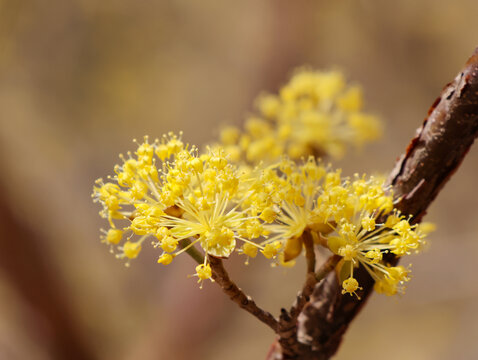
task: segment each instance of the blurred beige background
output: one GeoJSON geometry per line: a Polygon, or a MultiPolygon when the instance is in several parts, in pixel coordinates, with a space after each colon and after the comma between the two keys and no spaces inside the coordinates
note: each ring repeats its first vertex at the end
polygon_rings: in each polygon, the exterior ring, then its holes
{"type": "MultiPolygon", "coordinates": [[[[192,1],[0,0],[0,245],[0,359],[179,359],[264,359],[274,335],[268,329],[226,299],[212,283],[200,290],[187,275],[193,273],[193,261],[184,257],[168,268],[155,264],[155,251],[144,251],[128,270],[99,242],[99,228],[106,225],[98,215],[99,207],[89,199],[94,179],[111,174],[119,153],[134,149],[132,138],[183,130],[185,141],[200,144],[214,139],[222,122],[240,123],[259,91],[272,91],[285,82],[294,67],[307,64],[316,68],[341,67],[350,79],[364,85],[367,108],[383,117],[386,127],[384,139],[339,163],[346,173],[390,170],[443,86],[454,77],[478,43],[478,3],[474,0],[373,1],[369,0],[317,1],[295,0],[192,1]]],[[[473,147],[464,163],[434,203],[426,219],[439,224],[429,251],[413,258],[413,277],[404,296],[390,299],[375,294],[348,333],[336,359],[366,359],[372,354],[387,353],[387,359],[478,359],[478,286],[474,269],[478,244],[476,181],[478,150],[473,147]]],[[[270,269],[267,263],[257,259],[245,270],[237,257],[229,263],[233,278],[262,305],[277,314],[281,306],[289,306],[302,282],[303,269],[270,269]]]]}

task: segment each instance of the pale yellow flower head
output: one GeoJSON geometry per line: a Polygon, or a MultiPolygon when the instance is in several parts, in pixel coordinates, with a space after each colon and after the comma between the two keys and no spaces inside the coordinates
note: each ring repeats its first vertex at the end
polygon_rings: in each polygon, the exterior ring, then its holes
{"type": "MultiPolygon", "coordinates": [[[[355,294],[360,287],[353,277],[354,268],[361,264],[380,285],[380,290],[387,284],[389,290],[381,292],[391,293],[391,285],[398,292],[404,287],[400,285],[409,279],[405,276],[400,277],[391,274],[397,269],[389,266],[385,260],[386,254],[392,254],[398,257],[418,251],[424,242],[427,233],[411,223],[409,219],[393,210],[393,195],[389,189],[384,188],[384,178],[355,175],[353,178],[343,177],[340,170],[335,170],[310,157],[307,161],[296,163],[284,157],[279,163],[265,167],[251,187],[252,192],[244,203],[249,209],[253,209],[263,221],[263,226],[268,236],[261,244],[265,248],[264,255],[268,258],[275,258],[279,253],[284,264],[292,261],[301,254],[304,245],[303,240],[304,233],[308,232],[316,242],[343,258],[340,265],[343,269],[341,278],[344,283],[344,293],[355,294]]],[[[431,226],[427,226],[423,229],[428,230],[431,226]]]]}
{"type": "Polygon", "coordinates": [[[296,71],[288,83],[279,90],[279,94],[261,94],[256,101],[258,113],[250,116],[245,121],[244,130],[232,127],[225,128],[221,133],[220,141],[234,156],[233,161],[241,160],[253,164],[263,161],[270,163],[277,161],[281,156],[286,155],[295,160],[311,155],[320,156],[342,157],[349,146],[359,148],[364,144],[378,139],[382,132],[382,126],[376,117],[362,111],[362,91],[359,86],[347,84],[342,73],[338,71],[315,71],[303,68],[296,71]]]}
{"type": "MultiPolygon", "coordinates": [[[[183,143],[180,136],[169,134],[160,140],[157,139],[150,143],[147,137],[139,144],[135,153],[128,153],[127,157],[121,156],[122,164],[115,166],[116,175],[111,177],[109,182],[98,180],[93,193],[94,199],[102,204],[103,208],[100,214],[109,220],[112,229],[104,232],[103,241],[118,251],[117,257],[130,260],[138,256],[146,239],[150,239],[155,247],[162,250],[157,263],[169,265],[176,256],[194,246],[199,246],[203,254],[226,258],[230,256],[236,248],[238,240],[247,245],[245,253],[252,257],[261,247],[252,240],[263,235],[264,230],[258,216],[252,215],[250,210],[243,206],[243,196],[247,194],[248,175],[231,163],[223,149],[218,148],[199,154],[195,147],[190,148],[183,143]],[[241,181],[243,185],[242,190],[238,187],[241,181]]],[[[208,272],[207,255],[198,277],[203,280],[208,272]]]]}

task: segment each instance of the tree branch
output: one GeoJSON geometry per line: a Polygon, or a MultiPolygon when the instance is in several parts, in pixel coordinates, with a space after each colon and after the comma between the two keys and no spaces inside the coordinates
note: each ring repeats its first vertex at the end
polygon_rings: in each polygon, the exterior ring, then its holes
{"type": "Polygon", "coordinates": [[[302,235],[302,240],[305,248],[306,266],[306,280],[303,286],[289,312],[282,307],[279,319],[279,324],[277,333],[279,337],[279,341],[283,354],[290,354],[301,353],[303,345],[298,342],[296,337],[297,329],[297,318],[305,305],[309,300],[311,294],[317,281],[315,275],[316,259],[314,247],[314,242],[310,232],[307,228],[302,235]]]}
{"type": "Polygon", "coordinates": [[[307,266],[307,273],[314,273],[315,271],[316,263],[316,259],[314,247],[314,242],[311,234],[309,230],[307,228],[302,235],[305,251],[307,266]]]}
{"type": "MultiPolygon", "coordinates": [[[[324,279],[335,267],[342,257],[334,255],[329,257],[316,272],[307,272],[306,280],[302,289],[299,293],[294,303],[289,312],[284,309],[281,309],[281,315],[279,321],[279,329],[278,331],[280,347],[282,354],[286,358],[295,354],[308,351],[308,348],[297,338],[297,319],[304,307],[308,302],[316,284],[324,279]]],[[[307,269],[311,269],[310,264],[307,269]]]]}
{"type": "Polygon", "coordinates": [[[425,214],[428,207],[451,176],[461,163],[477,136],[478,130],[478,47],[462,70],[451,83],[447,84],[428,112],[428,116],[405,152],[401,157],[390,175],[388,182],[392,185],[396,197],[400,199],[396,207],[404,213],[410,214],[415,217],[415,222],[419,222],[425,214]]]}
{"type": "Polygon", "coordinates": [[[229,296],[229,298],[243,309],[245,310],[267,325],[276,332],[278,328],[278,322],[273,315],[257,306],[251,297],[247,296],[235,283],[231,281],[221,259],[210,255],[207,256],[211,267],[213,280],[219,285],[225,294],[229,296]]]}

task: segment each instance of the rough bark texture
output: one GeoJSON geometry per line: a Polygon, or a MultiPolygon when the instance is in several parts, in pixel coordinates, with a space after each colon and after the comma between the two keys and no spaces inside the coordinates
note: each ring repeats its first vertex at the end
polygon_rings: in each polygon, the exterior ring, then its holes
{"type": "MultiPolygon", "coordinates": [[[[404,154],[399,159],[388,180],[393,189],[397,202],[397,207],[402,213],[412,215],[414,223],[420,221],[431,203],[462,161],[478,134],[478,48],[463,69],[450,84],[446,86],[429,111],[428,115],[404,154]]],[[[317,285],[309,302],[299,316],[297,336],[299,342],[306,346],[302,353],[291,355],[281,355],[276,346],[271,349],[268,359],[310,359],[323,360],[328,359],[335,354],[350,323],[358,313],[373,290],[373,281],[364,269],[360,268],[355,274],[363,289],[359,294],[363,300],[358,301],[355,297],[341,295],[341,287],[334,272],[317,285]]],[[[390,259],[391,263],[397,259],[390,259]]]]}

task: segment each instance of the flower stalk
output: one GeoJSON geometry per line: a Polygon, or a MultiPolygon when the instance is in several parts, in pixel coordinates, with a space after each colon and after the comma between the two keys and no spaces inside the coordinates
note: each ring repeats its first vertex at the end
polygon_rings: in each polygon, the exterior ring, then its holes
{"type": "Polygon", "coordinates": [[[278,322],[273,315],[257,306],[253,299],[245,294],[230,278],[224,266],[222,259],[213,256],[209,256],[209,261],[212,271],[212,278],[221,288],[224,293],[235,303],[265,324],[270,327],[273,331],[277,331],[278,327],[278,322]]]}

